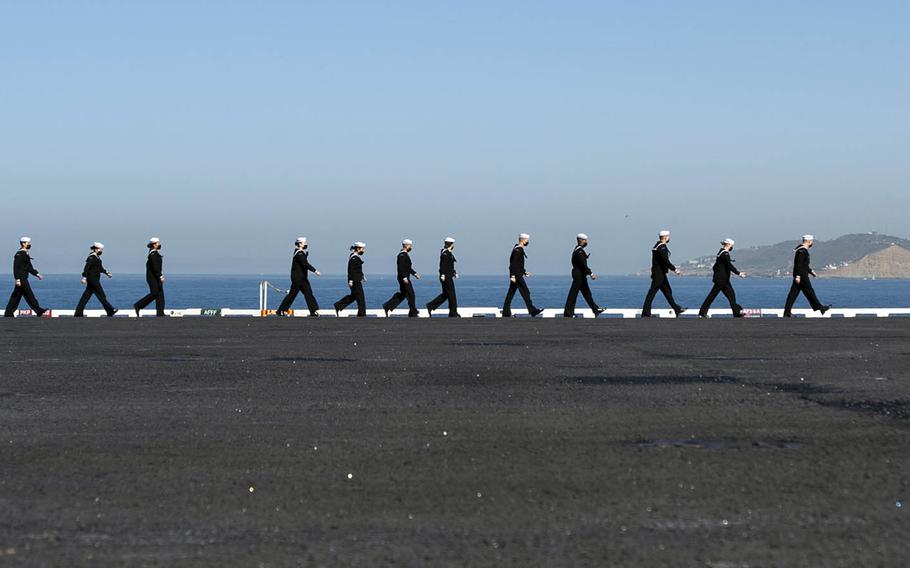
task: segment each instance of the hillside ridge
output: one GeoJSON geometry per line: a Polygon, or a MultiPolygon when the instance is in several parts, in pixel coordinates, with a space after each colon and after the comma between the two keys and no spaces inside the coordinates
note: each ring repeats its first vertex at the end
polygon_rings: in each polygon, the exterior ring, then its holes
{"type": "MultiPolygon", "coordinates": [[[[828,241],[817,241],[812,249],[812,266],[820,276],[852,278],[910,278],[910,240],[903,238],[874,232],[844,235],[828,241]]],[[[793,250],[798,244],[794,239],[769,245],[734,249],[733,256],[737,267],[753,276],[774,277],[788,277],[792,269],[793,250]]],[[[696,276],[710,275],[715,256],[712,254],[689,260],[680,266],[685,274],[696,276]]]]}

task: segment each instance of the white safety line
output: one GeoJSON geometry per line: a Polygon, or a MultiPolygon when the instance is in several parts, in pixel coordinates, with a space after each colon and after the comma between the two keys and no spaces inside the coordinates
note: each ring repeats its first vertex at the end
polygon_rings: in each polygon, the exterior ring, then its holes
{"type": "MultiPolygon", "coordinates": [[[[807,308],[792,309],[793,316],[807,318],[910,317],[910,308],[832,308],[824,315],[807,308]]],[[[173,317],[263,317],[263,311],[254,309],[215,308],[166,309],[166,315],[173,317]]],[[[459,307],[458,312],[464,318],[502,318],[501,308],[496,307],[459,307]]],[[[606,309],[598,319],[632,319],[640,317],[641,309],[606,309]]],[[[783,317],[783,308],[750,309],[747,318],[783,317]]],[[[545,319],[562,318],[563,308],[546,308],[539,317],[545,319]]],[[[659,318],[675,318],[673,309],[652,309],[652,316],[659,318]]],[[[51,309],[49,317],[72,317],[75,311],[71,309],[51,309]]],[[[732,310],[726,309],[709,309],[708,317],[732,317],[732,310]]],[[[107,317],[103,309],[88,309],[84,311],[85,317],[107,317]]],[[[577,317],[589,319],[596,317],[589,308],[575,310],[577,317]]],[[[407,318],[408,308],[398,308],[390,313],[390,317],[407,318]]],[[[136,318],[135,312],[130,309],[122,309],[115,318],[136,318]]],[[[367,309],[367,317],[386,317],[383,309],[367,309]]],[[[524,319],[529,317],[526,309],[512,309],[512,315],[524,319]]],[[[339,312],[339,317],[356,317],[357,309],[347,309],[339,312]]],[[[449,313],[445,307],[434,311],[433,318],[445,318],[449,313]]],[[[689,310],[680,317],[684,319],[698,318],[698,310],[689,310]]],[[[310,317],[306,309],[289,313],[291,317],[310,317]]],[[[334,309],[321,309],[318,315],[335,317],[334,309]]],[[[155,317],[155,309],[141,310],[141,317],[155,317]]],[[[17,317],[28,317],[32,315],[31,310],[18,310],[17,317]]],[[[428,318],[426,309],[421,309],[419,317],[428,318]]],[[[269,317],[274,316],[274,310],[269,310],[265,315],[269,317]]]]}

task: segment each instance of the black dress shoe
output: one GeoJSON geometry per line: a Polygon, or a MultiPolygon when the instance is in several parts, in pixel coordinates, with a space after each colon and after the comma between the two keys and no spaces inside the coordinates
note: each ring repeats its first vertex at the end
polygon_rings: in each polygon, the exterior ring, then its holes
{"type": "Polygon", "coordinates": [[[114,309],[113,311],[108,314],[107,313],[107,317],[114,317],[119,311],[119,309],[114,309]]]}
{"type": "Polygon", "coordinates": [[[448,317],[453,318],[459,318],[461,317],[460,314],[456,313],[454,314],[449,314],[448,317]]]}
{"type": "Polygon", "coordinates": [[[787,318],[791,318],[793,317],[791,313],[784,313],[782,317],[787,318]]]}
{"type": "MultiPolygon", "coordinates": [[[[708,315],[703,313],[699,313],[698,316],[700,318],[707,319],[708,317],[708,315]]],[[[735,315],[734,317],[736,317],[735,315]]]]}
{"type": "Polygon", "coordinates": [[[503,318],[511,318],[512,316],[511,312],[503,311],[501,315],[502,315],[503,318]]]}
{"type": "Polygon", "coordinates": [[[137,318],[141,317],[140,314],[140,309],[136,306],[134,304],[133,309],[135,314],[137,318]]]}
{"type": "Polygon", "coordinates": [[[429,306],[429,304],[428,303],[425,307],[428,313],[428,317],[432,317],[432,311],[433,311],[429,306]]]}
{"type": "Polygon", "coordinates": [[[279,317],[286,317],[288,316],[288,312],[278,310],[280,311],[276,311],[276,316],[279,317]]]}
{"type": "Polygon", "coordinates": [[[598,308],[598,309],[594,311],[594,313],[595,317],[596,317],[602,314],[606,309],[607,308],[598,308]]]}
{"type": "Polygon", "coordinates": [[[311,312],[309,315],[309,317],[314,318],[316,318],[320,317],[320,314],[316,312],[311,312]]]}
{"type": "Polygon", "coordinates": [[[36,317],[43,317],[44,315],[47,311],[46,309],[43,309],[36,311],[35,314],[36,317]]]}
{"type": "Polygon", "coordinates": [[[542,309],[537,309],[530,313],[530,314],[532,318],[535,317],[536,317],[543,313],[544,310],[542,309]]]}
{"type": "Polygon", "coordinates": [[[822,305],[819,310],[822,315],[824,315],[831,307],[831,305],[822,305]]]}
{"type": "Polygon", "coordinates": [[[687,310],[687,308],[681,307],[679,308],[674,310],[675,315],[678,317],[687,310]]]}

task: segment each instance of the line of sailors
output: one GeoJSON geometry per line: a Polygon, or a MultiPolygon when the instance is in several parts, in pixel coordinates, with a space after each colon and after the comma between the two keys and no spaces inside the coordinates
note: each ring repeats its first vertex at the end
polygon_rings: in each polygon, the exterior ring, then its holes
{"type": "MultiPolygon", "coordinates": [[[[5,310],[4,317],[13,317],[22,299],[26,301],[35,316],[42,317],[47,310],[41,307],[32,290],[29,281],[29,275],[43,281],[43,276],[34,268],[30,252],[32,239],[23,235],[20,239],[20,249],[15,253],[13,265],[14,288],[5,310]]],[[[109,317],[114,316],[119,310],[113,307],[108,301],[101,282],[102,275],[112,278],[113,274],[105,268],[101,259],[105,247],[103,243],[95,242],[90,246],[90,253],[86,259],[81,281],[85,288],[74,313],[74,317],[83,317],[85,307],[93,295],[98,299],[109,317]]],[[[151,237],[147,244],[148,252],[146,264],[146,277],[149,293],[134,304],[133,308],[136,314],[153,302],[156,304],[156,316],[165,317],[165,307],[163,261],[160,253],[161,243],[159,237],[151,237]]]]}
{"type": "MultiPolygon", "coordinates": [[[[650,318],[653,300],[660,291],[678,317],[687,310],[675,301],[668,276],[670,272],[680,276],[681,272],[670,260],[670,232],[662,229],[652,250],[651,285],[646,296],[641,316],[650,318]]],[[[286,316],[298,294],[303,294],[311,317],[318,317],[319,306],[308,280],[309,273],[322,274],[310,263],[307,238],[301,237],[296,240],[291,266],[291,287],[277,310],[278,316],[286,316]]],[[[594,301],[587,279],[596,280],[597,276],[588,265],[588,235],[579,233],[571,257],[571,285],[564,308],[564,317],[574,317],[579,292],[596,316],[605,310],[594,301]]],[[[719,293],[726,297],[735,317],[744,317],[743,308],[737,303],[730,277],[734,274],[744,279],[747,275],[735,267],[731,255],[735,242],[728,238],[722,241],[713,266],[712,288],[699,310],[700,317],[707,317],[708,310],[719,293]]],[[[803,293],[813,309],[824,314],[831,306],[820,303],[809,279],[818,275],[810,266],[809,250],[814,244],[814,236],[807,234],[795,249],[793,278],[785,305],[784,317],[792,317],[791,310],[799,294],[803,293]]],[[[509,262],[509,284],[502,311],[503,317],[512,317],[511,304],[516,293],[520,294],[532,318],[544,311],[534,305],[526,279],[532,275],[525,267],[530,235],[522,232],[511,252],[509,262]]],[[[42,316],[46,310],[40,306],[28,283],[29,275],[44,279],[32,264],[30,237],[22,237],[14,261],[15,285],[5,312],[5,317],[12,317],[23,298],[36,316],[42,316]]],[[[447,237],[440,252],[438,276],[441,293],[425,305],[429,314],[447,303],[449,317],[459,317],[455,284],[457,277],[454,237],[447,237]]],[[[101,281],[101,276],[113,277],[100,261],[105,245],[94,242],[81,278],[85,288],[75,311],[75,317],[81,317],[88,301],[95,295],[110,318],[118,312],[107,300],[101,281]]],[[[420,279],[420,275],[413,267],[410,256],[414,242],[404,239],[396,260],[396,277],[399,288],[382,306],[387,315],[406,299],[410,317],[418,316],[412,278],[420,279]]],[[[146,279],[150,292],[132,306],[138,318],[142,309],[155,301],[157,317],[165,316],[164,281],[160,239],[152,236],[147,245],[146,279]]],[[[367,280],[363,270],[366,243],[352,243],[347,265],[347,283],[350,292],[333,304],[336,314],[356,302],[358,317],[366,317],[366,303],[363,285],[367,280]]]]}

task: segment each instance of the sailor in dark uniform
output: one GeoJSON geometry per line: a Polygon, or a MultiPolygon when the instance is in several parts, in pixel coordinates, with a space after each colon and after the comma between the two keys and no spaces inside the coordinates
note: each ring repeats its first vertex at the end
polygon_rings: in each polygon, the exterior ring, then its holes
{"type": "Polygon", "coordinates": [[[511,303],[516,292],[519,291],[524,301],[528,311],[531,317],[535,317],[544,311],[533,305],[529,289],[525,281],[526,276],[530,278],[531,274],[525,270],[525,261],[527,257],[525,250],[530,241],[530,235],[526,233],[520,233],[517,244],[514,246],[510,255],[509,264],[510,284],[504,302],[502,313],[502,317],[511,317],[511,303]]]}
{"type": "Polygon", "coordinates": [[[670,232],[662,229],[659,233],[659,240],[652,249],[652,263],[651,276],[652,282],[643,306],[641,317],[651,317],[651,309],[652,303],[658,291],[662,292],[675,313],[677,317],[686,310],[674,301],[668,278],[668,272],[672,271],[677,275],[681,274],[680,270],[671,263],[669,251],[667,245],[670,239],[670,232]]]}
{"type": "Polygon", "coordinates": [[[83,317],[83,312],[86,305],[90,298],[94,294],[102,305],[106,312],[108,317],[114,316],[118,311],[107,300],[106,295],[101,285],[100,278],[101,274],[106,274],[108,278],[112,278],[112,274],[104,268],[101,259],[104,247],[103,243],[95,242],[91,247],[91,254],[87,257],[86,262],[82,276],[82,283],[87,286],[80,299],[75,311],[74,317],[83,317]]]}
{"type": "Polygon", "coordinates": [[[364,254],[366,245],[362,242],[356,242],[352,245],[347,268],[348,285],[350,289],[350,293],[339,300],[334,305],[337,317],[342,310],[352,303],[356,301],[358,309],[357,313],[357,317],[366,317],[366,305],[364,293],[363,284],[366,280],[363,271],[363,260],[362,255],[364,254]]]}
{"type": "Polygon", "coordinates": [[[567,298],[563,317],[575,317],[575,308],[579,291],[590,308],[594,313],[595,317],[603,312],[605,308],[599,307],[593,298],[588,281],[588,276],[593,280],[597,280],[597,275],[589,268],[588,263],[589,254],[585,250],[588,244],[588,236],[581,232],[576,237],[577,243],[572,253],[571,260],[572,269],[571,273],[572,283],[567,298]]]}
{"type": "Polygon", "coordinates": [[[13,276],[15,280],[14,290],[12,292],[5,310],[5,317],[13,317],[23,297],[34,315],[39,317],[48,311],[40,306],[32,291],[29,282],[29,276],[33,275],[41,281],[43,277],[33,266],[29,251],[31,247],[31,237],[24,236],[20,238],[20,248],[14,256],[13,271],[13,276]]]}
{"type": "Polygon", "coordinates": [[[746,273],[739,271],[734,265],[730,255],[735,243],[733,239],[727,238],[721,242],[721,247],[716,256],[716,260],[713,266],[713,287],[700,308],[699,316],[703,318],[708,317],[708,310],[719,293],[723,293],[728,300],[734,317],[743,317],[743,308],[736,301],[735,292],[730,282],[731,274],[735,274],[742,278],[746,278],[746,273]]]}
{"type": "Polygon", "coordinates": [[[432,318],[432,311],[438,308],[443,302],[448,302],[449,313],[448,317],[460,317],[457,311],[457,300],[454,280],[459,276],[455,268],[456,259],[453,254],[455,241],[453,237],[447,237],[444,241],[444,246],[440,253],[439,272],[439,279],[441,286],[441,293],[427,304],[428,315],[432,318]]]}
{"type": "Polygon", "coordinates": [[[146,266],[146,279],[149,289],[149,293],[135,303],[133,307],[136,317],[140,317],[140,311],[154,301],[156,306],[156,317],[165,317],[165,304],[164,285],[165,279],[163,275],[163,261],[160,251],[162,245],[158,237],[151,237],[147,245],[148,251],[146,266]]]}
{"type": "Polygon", "coordinates": [[[802,237],[802,243],[795,248],[793,279],[784,310],[783,317],[792,317],[791,310],[800,292],[804,294],[812,309],[823,314],[829,310],[831,305],[824,305],[818,300],[810,280],[810,276],[817,277],[816,273],[810,266],[810,258],[809,249],[814,245],[814,235],[808,234],[802,237]]]}
{"type": "Polygon", "coordinates": [[[279,306],[276,312],[278,316],[286,316],[297,295],[302,292],[308,307],[310,317],[318,317],[318,304],[315,298],[308,280],[308,273],[312,272],[319,277],[322,273],[308,262],[308,243],[306,237],[298,237],[295,242],[295,251],[292,258],[291,271],[291,286],[288,293],[279,306]]]}
{"type": "Polygon", "coordinates": [[[402,248],[397,256],[396,263],[396,277],[399,287],[399,291],[394,294],[383,304],[383,308],[387,317],[403,300],[407,299],[409,308],[408,317],[419,317],[419,312],[416,306],[416,302],[414,290],[411,281],[411,276],[420,280],[420,275],[413,269],[411,259],[409,254],[413,246],[413,242],[409,239],[402,240],[402,248]]]}

